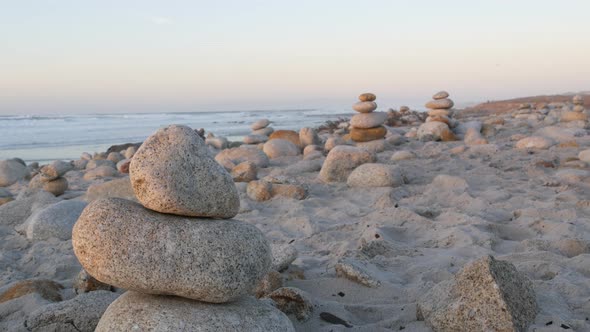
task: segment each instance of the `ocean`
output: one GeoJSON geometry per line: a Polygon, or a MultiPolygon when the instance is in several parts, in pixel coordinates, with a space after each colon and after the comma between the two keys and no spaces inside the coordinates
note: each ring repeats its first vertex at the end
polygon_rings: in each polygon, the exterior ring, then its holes
{"type": "Polygon", "coordinates": [[[142,141],[159,128],[171,124],[184,124],[196,129],[201,128],[218,136],[224,136],[231,140],[239,140],[250,132],[250,124],[261,118],[267,118],[272,121],[271,126],[276,129],[298,129],[304,127],[316,127],[328,120],[335,120],[341,117],[351,117],[354,112],[346,110],[303,109],[299,110],[251,111],[217,112],[108,114],[40,116],[22,115],[0,116],[0,160],[17,157],[29,162],[47,163],[56,160],[71,160],[78,159],[82,152],[104,152],[110,145],[142,141]]]}

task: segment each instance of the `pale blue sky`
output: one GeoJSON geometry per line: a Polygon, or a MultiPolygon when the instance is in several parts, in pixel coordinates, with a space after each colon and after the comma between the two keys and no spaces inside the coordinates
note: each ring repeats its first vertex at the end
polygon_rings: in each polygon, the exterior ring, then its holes
{"type": "Polygon", "coordinates": [[[448,89],[457,103],[539,94],[590,90],[590,0],[552,1],[305,1],[58,1],[0,0],[0,114],[230,110],[317,107],[348,108],[360,92],[375,91],[381,107],[423,103],[435,90],[448,89]]]}

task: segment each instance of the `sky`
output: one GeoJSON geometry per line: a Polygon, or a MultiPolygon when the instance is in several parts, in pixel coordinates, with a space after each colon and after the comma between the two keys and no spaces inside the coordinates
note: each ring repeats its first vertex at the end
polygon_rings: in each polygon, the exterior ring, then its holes
{"type": "Polygon", "coordinates": [[[436,0],[394,1],[307,1],[253,1],[51,0],[0,0],[0,114],[33,114],[162,112],[268,109],[325,108],[349,108],[361,92],[374,92],[380,107],[397,107],[404,104],[420,106],[439,90],[447,90],[458,105],[488,100],[534,95],[590,90],[590,0],[549,1],[505,0],[483,1],[436,0]]]}

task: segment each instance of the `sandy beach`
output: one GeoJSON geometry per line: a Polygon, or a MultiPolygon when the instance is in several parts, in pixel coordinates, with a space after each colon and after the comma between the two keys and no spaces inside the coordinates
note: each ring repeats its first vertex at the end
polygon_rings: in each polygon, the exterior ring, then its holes
{"type": "MultiPolygon", "coordinates": [[[[0,167],[0,331],[91,331],[123,326],[114,318],[127,302],[146,305],[163,294],[173,294],[169,301],[218,302],[237,312],[249,306],[268,305],[269,317],[260,318],[277,329],[287,323],[297,331],[448,331],[463,327],[521,331],[590,331],[590,244],[588,220],[590,213],[590,137],[588,133],[587,96],[484,103],[469,109],[454,109],[448,93],[440,91],[427,104],[428,114],[404,109],[381,112],[368,94],[361,95],[346,121],[328,122],[322,127],[273,130],[271,121],[252,121],[252,133],[239,143],[194,127],[187,134],[200,152],[176,162],[185,144],[178,140],[167,143],[160,139],[140,145],[116,145],[108,151],[89,151],[78,159],[40,165],[15,159],[2,161],[0,167]],[[235,264],[268,264],[238,278],[240,284],[226,296],[219,286],[202,286],[199,280],[180,285],[191,273],[193,258],[180,258],[173,265],[169,260],[192,243],[177,240],[185,237],[157,228],[152,231],[154,248],[162,241],[166,258],[158,258],[158,249],[140,251],[143,213],[147,219],[168,224],[206,217],[242,221],[246,238],[229,234],[220,249],[259,240],[268,242],[273,264],[255,261],[253,256],[235,257],[235,264]],[[121,252],[99,242],[108,242],[104,220],[130,218],[125,211],[133,211],[135,227],[113,231],[114,243],[130,247],[121,252]],[[160,153],[162,166],[149,160],[151,144],[166,144],[160,153]],[[192,198],[185,195],[192,190],[205,196],[192,198]],[[470,288],[466,280],[485,280],[470,288]],[[155,178],[153,164],[163,167],[155,178]],[[463,317],[462,306],[474,308],[463,317]],[[480,301],[497,296],[492,304],[480,301]],[[228,192],[236,192],[235,202],[228,192]]],[[[248,250],[265,255],[253,247],[239,247],[244,256],[248,250]]],[[[205,244],[197,249],[202,255],[209,250],[205,244]]],[[[222,264],[217,258],[211,258],[211,265],[222,264]]]]}

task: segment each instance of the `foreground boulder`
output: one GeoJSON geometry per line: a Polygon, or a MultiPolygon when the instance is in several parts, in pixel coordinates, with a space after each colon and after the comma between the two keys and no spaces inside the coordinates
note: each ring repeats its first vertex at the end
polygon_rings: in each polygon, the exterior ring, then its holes
{"type": "Polygon", "coordinates": [[[203,303],[184,298],[169,296],[157,296],[128,291],[110,305],[98,324],[95,332],[128,331],[252,331],[285,332],[295,331],[287,316],[266,302],[260,301],[250,297],[244,297],[234,302],[221,305],[203,303]]]}
{"type": "Polygon", "coordinates": [[[357,167],[365,163],[376,162],[376,154],[361,148],[350,146],[335,146],[329,153],[320,171],[319,178],[326,182],[342,182],[346,181],[351,172],[357,167]]]}
{"type": "Polygon", "coordinates": [[[207,302],[219,303],[233,300],[252,291],[258,282],[269,270],[271,263],[271,252],[265,237],[255,226],[235,220],[221,220],[189,218],[157,213],[149,210],[134,202],[116,198],[97,200],[87,206],[74,227],[72,243],[75,253],[85,270],[99,281],[121,288],[151,294],[171,294],[207,302]],[[213,263],[221,261],[225,264],[213,263]]]}
{"type": "Polygon", "coordinates": [[[230,174],[209,155],[208,150],[203,141],[196,132],[187,126],[172,125],[159,130],[145,141],[133,157],[130,167],[130,179],[137,198],[145,207],[158,212],[190,216],[225,218],[230,218],[236,215],[239,209],[239,198],[237,190],[230,174]]]}
{"type": "Polygon", "coordinates": [[[434,331],[526,331],[527,327],[533,322],[537,312],[536,298],[530,281],[523,275],[519,273],[511,263],[496,260],[491,256],[487,256],[476,261],[463,268],[456,276],[454,280],[444,281],[437,285],[421,298],[418,304],[417,314],[418,318],[425,321],[434,331]]]}

